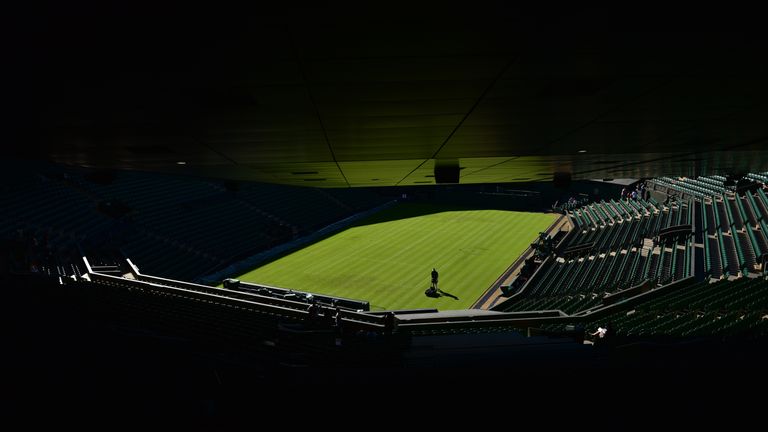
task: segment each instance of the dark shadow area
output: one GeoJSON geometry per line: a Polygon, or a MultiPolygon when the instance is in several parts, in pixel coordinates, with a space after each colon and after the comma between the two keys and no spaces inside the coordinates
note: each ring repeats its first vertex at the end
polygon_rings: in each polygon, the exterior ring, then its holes
{"type": "Polygon", "coordinates": [[[577,198],[585,202],[615,199],[619,199],[622,186],[618,184],[582,180],[570,182],[566,188],[557,188],[550,182],[505,183],[481,185],[473,184],[442,186],[400,187],[389,187],[376,189],[381,195],[400,201],[396,208],[385,210],[352,226],[361,226],[452,211],[495,210],[542,213],[551,211],[555,203],[563,204],[569,200],[577,198]]]}
{"type": "MultiPolygon", "coordinates": [[[[189,324],[175,312],[159,320],[155,312],[133,315],[127,304],[91,297],[78,298],[66,287],[36,279],[1,278],[7,294],[1,308],[7,350],[0,363],[5,370],[3,412],[35,422],[40,405],[60,421],[80,417],[85,406],[93,416],[128,416],[131,420],[165,418],[183,422],[239,422],[256,407],[262,411],[295,411],[296,406],[285,402],[302,395],[312,402],[310,408],[356,411],[397,398],[404,405],[418,407],[425,394],[477,391],[477,383],[490,382],[524,396],[515,402],[518,412],[571,412],[582,415],[599,403],[604,411],[600,419],[652,402],[655,412],[685,413],[703,409],[753,409],[761,399],[752,390],[767,384],[763,369],[768,359],[764,341],[723,340],[716,338],[660,343],[634,343],[598,348],[578,344],[564,338],[524,337],[515,332],[452,334],[413,337],[408,342],[397,338],[352,336],[340,346],[333,344],[333,333],[323,345],[304,343],[325,336],[306,332],[286,332],[264,327],[264,331],[244,341],[217,333],[204,337],[213,328],[201,320],[189,324]],[[393,391],[369,391],[371,386],[386,386],[393,391]]],[[[487,407],[487,397],[478,408],[487,407]]],[[[463,409],[471,410],[472,401],[463,409]]]]}
{"type": "Polygon", "coordinates": [[[115,180],[115,173],[110,170],[95,170],[90,172],[89,172],[84,176],[86,180],[95,184],[104,185],[108,185],[112,184],[115,180]]]}
{"type": "Polygon", "coordinates": [[[114,219],[118,219],[131,213],[132,209],[130,206],[126,205],[119,201],[102,201],[97,204],[97,210],[109,217],[114,219]]]}
{"type": "Polygon", "coordinates": [[[515,210],[501,209],[491,206],[472,206],[455,204],[433,203],[407,201],[405,202],[400,202],[393,207],[382,211],[372,216],[357,222],[348,228],[371,225],[407,219],[420,217],[449,212],[460,212],[490,210],[495,210],[525,212],[534,212],[543,213],[546,211],[542,209],[515,210]]]}
{"type": "Polygon", "coordinates": [[[441,213],[450,212],[476,211],[483,210],[499,210],[490,206],[474,206],[476,207],[462,205],[437,203],[415,202],[400,202],[393,207],[382,211],[370,217],[353,224],[349,228],[372,225],[389,222],[432,215],[441,213]]]}

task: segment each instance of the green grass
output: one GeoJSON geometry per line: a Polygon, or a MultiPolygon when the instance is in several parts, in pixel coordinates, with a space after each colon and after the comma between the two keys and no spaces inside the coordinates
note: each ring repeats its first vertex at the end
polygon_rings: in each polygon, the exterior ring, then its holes
{"type": "Polygon", "coordinates": [[[239,280],[338,296],[368,300],[373,310],[435,307],[442,310],[469,308],[539,234],[554,221],[556,215],[492,210],[467,210],[420,204],[398,204],[337,234],[294,252],[240,276],[239,280]],[[459,301],[448,297],[430,298],[423,293],[430,286],[430,272],[434,266],[439,272],[439,286],[443,291],[458,296],[459,301]]]}

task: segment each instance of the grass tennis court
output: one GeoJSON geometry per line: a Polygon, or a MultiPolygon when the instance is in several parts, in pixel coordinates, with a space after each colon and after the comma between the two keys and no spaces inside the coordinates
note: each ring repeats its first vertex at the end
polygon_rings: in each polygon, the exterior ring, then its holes
{"type": "Polygon", "coordinates": [[[553,222],[556,216],[552,214],[516,212],[495,210],[467,210],[434,205],[408,203],[400,204],[359,222],[343,231],[285,256],[238,277],[244,281],[352,298],[369,300],[372,310],[434,307],[443,310],[468,308],[491,285],[537,236],[553,222]],[[434,266],[439,272],[439,286],[443,291],[457,296],[459,301],[449,297],[431,298],[423,294],[430,284],[430,272],[434,266]]]}

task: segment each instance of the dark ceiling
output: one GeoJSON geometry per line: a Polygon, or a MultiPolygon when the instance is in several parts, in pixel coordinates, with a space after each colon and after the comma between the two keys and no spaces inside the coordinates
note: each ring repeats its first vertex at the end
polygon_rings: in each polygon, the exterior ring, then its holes
{"type": "Polygon", "coordinates": [[[63,163],[104,168],[137,169],[325,187],[434,184],[434,163],[459,164],[462,183],[549,181],[557,171],[571,173],[573,178],[617,178],[768,170],[768,62],[765,38],[751,33],[760,24],[756,17],[711,14],[707,17],[587,10],[557,12],[509,10],[503,3],[454,9],[438,3],[435,8],[385,4],[379,9],[328,7],[226,11],[90,6],[74,7],[68,3],[41,11],[19,11],[10,29],[14,70],[11,93],[13,130],[10,156],[48,159],[63,163]]]}

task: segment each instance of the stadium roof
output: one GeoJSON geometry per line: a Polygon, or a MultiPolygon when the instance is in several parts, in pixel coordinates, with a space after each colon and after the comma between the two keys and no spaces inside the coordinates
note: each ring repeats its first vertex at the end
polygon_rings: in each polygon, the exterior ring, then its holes
{"type": "Polygon", "coordinates": [[[768,79],[768,63],[764,38],[753,38],[750,17],[663,16],[654,11],[642,16],[624,11],[611,14],[589,9],[572,12],[531,12],[466,2],[457,10],[445,5],[417,8],[392,4],[368,10],[336,7],[235,11],[137,9],[60,5],[43,12],[19,12],[13,27],[16,82],[11,94],[16,130],[11,155],[103,168],[136,169],[322,187],[434,184],[435,164],[460,167],[460,183],[548,181],[559,171],[578,179],[768,171],[768,79]]]}

